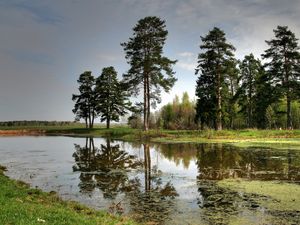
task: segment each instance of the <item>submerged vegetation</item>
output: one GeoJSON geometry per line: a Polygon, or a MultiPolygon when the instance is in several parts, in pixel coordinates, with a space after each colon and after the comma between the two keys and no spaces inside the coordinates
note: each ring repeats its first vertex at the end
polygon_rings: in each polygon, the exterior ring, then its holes
{"type": "Polygon", "coordinates": [[[227,180],[218,181],[218,185],[221,187],[230,189],[241,193],[254,194],[257,196],[259,204],[263,207],[267,208],[268,210],[291,211],[300,211],[300,188],[298,184],[285,183],[278,181],[262,181],[238,180],[229,179],[227,180]]]}
{"type": "Polygon", "coordinates": [[[26,184],[20,181],[11,180],[3,174],[5,168],[0,166],[0,224],[18,224],[22,225],[47,224],[55,224],[59,225],[64,224],[81,224],[90,225],[95,224],[99,224],[108,225],[106,224],[130,225],[137,224],[127,219],[116,217],[103,212],[93,210],[74,202],[60,200],[55,193],[45,193],[40,190],[31,188],[26,184]]]}

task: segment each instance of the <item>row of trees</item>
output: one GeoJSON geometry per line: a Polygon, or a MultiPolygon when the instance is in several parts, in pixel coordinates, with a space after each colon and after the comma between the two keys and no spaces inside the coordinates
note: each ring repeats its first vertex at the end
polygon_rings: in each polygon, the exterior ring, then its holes
{"type": "Polygon", "coordinates": [[[128,99],[128,95],[125,89],[124,84],[117,79],[117,74],[116,70],[112,67],[105,67],[99,77],[95,78],[89,70],[80,75],[77,81],[79,85],[79,94],[73,94],[72,99],[76,103],[72,112],[76,115],[75,119],[77,120],[84,119],[87,128],[93,128],[95,118],[100,117],[101,122],[105,121],[108,129],[111,121],[119,121],[120,116],[125,115],[126,111],[130,109],[131,105],[130,101],[128,99]]]}
{"type": "Polygon", "coordinates": [[[234,58],[235,47],[227,42],[224,32],[218,28],[211,30],[205,37],[201,37],[202,43],[199,48],[203,51],[198,56],[198,63],[195,75],[199,75],[197,82],[196,91],[197,100],[196,107],[196,122],[200,122],[202,128],[205,126],[214,128],[219,131],[225,126],[228,128],[234,128],[234,122],[237,118],[238,113],[242,113],[246,119],[246,127],[253,128],[253,127],[264,128],[267,126],[268,116],[270,109],[274,110],[275,105],[285,101],[285,107],[284,111],[279,111],[279,109],[275,109],[276,113],[282,113],[286,115],[286,124],[283,126],[288,129],[293,129],[292,102],[299,100],[300,94],[300,55],[299,51],[298,40],[292,32],[285,26],[279,26],[274,30],[275,38],[265,42],[270,46],[261,57],[267,62],[264,64],[252,54],[247,55],[241,62],[234,58]]]}
{"type": "Polygon", "coordinates": [[[126,110],[136,111],[139,107],[131,108],[127,96],[138,96],[142,88],[143,90],[143,102],[137,106],[142,105],[143,117],[143,124],[144,130],[148,130],[150,122],[150,108],[161,102],[160,94],[161,88],[165,91],[169,91],[176,81],[172,67],[176,62],[176,60],[171,60],[163,56],[163,48],[168,32],[166,29],[165,22],[159,18],[155,17],[146,17],[143,19],[139,20],[137,25],[133,29],[133,36],[128,41],[121,44],[125,51],[126,59],[130,66],[130,68],[126,74],[123,74],[123,78],[122,82],[118,82],[115,70],[111,67],[104,69],[101,76],[95,80],[90,71],[86,72],[81,75],[78,81],[80,95],[73,95],[72,99],[76,102],[73,111],[76,115],[77,119],[84,119],[88,127],[93,128],[94,119],[98,116],[101,116],[101,121],[106,120],[108,129],[111,120],[118,121],[119,117],[125,114],[126,110]]]}
{"type": "MultiPolygon", "coordinates": [[[[186,109],[190,112],[181,114],[182,107],[176,106],[176,102],[163,107],[155,122],[156,126],[172,129],[193,129],[200,125],[201,130],[206,127],[215,129],[249,127],[266,128],[279,115],[285,115],[285,124],[275,122],[274,126],[280,126],[291,130],[298,121],[296,116],[298,110],[293,109],[297,106],[300,94],[300,56],[297,37],[285,26],[279,26],[274,30],[275,38],[265,42],[270,46],[261,57],[265,60],[264,64],[252,54],[247,55],[243,60],[239,61],[234,56],[235,47],[226,40],[225,33],[220,29],[215,27],[205,37],[201,37],[202,44],[200,46],[201,52],[198,56],[198,64],[195,72],[198,77],[196,87],[196,112],[191,108],[192,104],[188,102],[186,109]],[[285,107],[277,107],[284,101],[285,107]],[[194,120],[190,119],[194,112],[194,120]],[[292,110],[297,111],[294,115],[292,110]]],[[[164,21],[156,17],[146,17],[138,21],[133,30],[133,35],[128,41],[121,44],[124,49],[126,59],[131,68],[123,76],[122,81],[118,81],[116,72],[113,67],[104,68],[101,76],[96,79],[88,72],[83,73],[78,80],[80,95],[73,95],[73,99],[76,103],[73,111],[77,119],[84,118],[89,127],[93,127],[94,120],[97,116],[101,116],[101,121],[107,120],[107,128],[111,120],[116,121],[130,109],[135,114],[130,117],[131,123],[137,125],[137,119],[142,118],[144,130],[148,130],[153,118],[150,111],[151,107],[155,108],[156,104],[161,102],[161,90],[168,92],[173,86],[177,80],[174,76],[173,66],[177,61],[163,56],[163,49],[168,33],[164,21]],[[128,96],[138,96],[140,93],[143,89],[143,101],[131,108],[128,96]],[[138,115],[139,110],[143,115],[138,115]]],[[[186,104],[185,100],[180,104],[186,104]]]]}

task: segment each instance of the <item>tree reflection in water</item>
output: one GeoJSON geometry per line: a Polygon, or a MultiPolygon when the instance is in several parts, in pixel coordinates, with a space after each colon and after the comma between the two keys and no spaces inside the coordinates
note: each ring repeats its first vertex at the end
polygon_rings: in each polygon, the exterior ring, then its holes
{"type": "Polygon", "coordinates": [[[174,206],[174,197],[178,195],[173,185],[169,182],[163,184],[160,174],[155,166],[151,166],[151,161],[150,146],[147,144],[140,145],[143,149],[143,161],[136,156],[128,154],[125,150],[121,150],[119,144],[114,144],[108,138],[105,145],[102,144],[99,149],[94,146],[93,138],[86,138],[86,142],[85,146],[75,145],[75,151],[73,155],[76,163],[73,167],[73,171],[80,171],[80,182],[79,186],[81,191],[87,193],[91,193],[95,188],[99,188],[102,192],[104,198],[114,200],[119,193],[124,193],[126,197],[124,200],[124,205],[133,217],[140,222],[154,222],[157,224],[163,223],[168,217],[174,206]],[[143,176],[138,176],[140,169],[143,169],[143,176]],[[140,181],[144,179],[144,182],[140,181]]]}
{"type": "Polygon", "coordinates": [[[300,161],[299,152],[287,150],[283,151],[275,151],[270,149],[254,148],[248,148],[242,149],[228,145],[218,144],[172,144],[156,145],[133,143],[116,144],[108,140],[97,149],[92,138],[87,138],[85,146],[75,145],[74,157],[76,164],[73,169],[81,172],[79,185],[82,192],[91,193],[96,189],[100,190],[104,198],[118,201],[122,200],[122,205],[128,213],[140,222],[152,222],[156,224],[171,223],[173,215],[178,209],[180,202],[185,200],[179,198],[177,202],[174,198],[178,195],[177,190],[183,192],[182,186],[174,187],[172,182],[179,184],[179,177],[166,175],[173,171],[159,171],[167,164],[163,164],[165,160],[173,161],[177,168],[181,166],[187,170],[195,167],[199,175],[192,175],[196,185],[196,192],[190,191],[196,196],[189,196],[189,199],[195,198],[191,202],[200,208],[196,213],[196,218],[202,217],[200,221],[205,221],[209,224],[229,224],[230,217],[244,214],[253,215],[248,211],[258,209],[259,205],[253,196],[233,192],[219,187],[216,183],[219,180],[230,178],[243,178],[253,180],[282,180],[295,182],[300,181],[299,173],[300,161]],[[130,151],[136,151],[136,155],[129,154],[130,151]],[[158,168],[158,161],[162,167],[158,168]],[[155,149],[155,153],[150,151],[155,149]]]}
{"type": "Polygon", "coordinates": [[[202,210],[203,219],[212,224],[228,224],[230,216],[245,213],[245,210],[252,210],[258,208],[259,205],[253,196],[245,194],[241,195],[227,189],[223,189],[216,185],[216,181],[229,178],[243,178],[253,180],[276,180],[299,181],[299,176],[297,173],[299,166],[293,158],[298,158],[289,151],[279,152],[270,151],[270,149],[257,149],[253,148],[243,149],[231,146],[219,144],[200,144],[197,151],[198,183],[198,191],[200,196],[197,203],[202,210]]]}
{"type": "Polygon", "coordinates": [[[106,145],[101,144],[100,148],[96,148],[93,143],[94,143],[93,138],[86,138],[86,145],[83,147],[75,144],[75,151],[73,156],[77,165],[73,166],[73,171],[80,171],[80,181],[81,181],[79,185],[82,192],[92,192],[95,188],[99,188],[103,193],[104,198],[114,199],[118,193],[123,191],[126,187],[126,183],[128,179],[127,172],[138,167],[143,164],[138,160],[136,156],[130,155],[125,151],[120,149],[120,144],[112,145],[112,143],[108,138],[106,141],[106,145]]]}
{"type": "Polygon", "coordinates": [[[150,148],[149,144],[143,144],[144,152],[144,178],[145,184],[143,189],[140,179],[134,179],[130,181],[133,187],[132,191],[127,193],[131,208],[135,214],[133,216],[137,221],[142,222],[150,221],[156,224],[161,224],[169,219],[170,213],[174,211],[174,199],[178,194],[175,189],[173,185],[169,182],[162,186],[162,181],[157,172],[157,168],[151,166],[151,161],[150,148]]]}

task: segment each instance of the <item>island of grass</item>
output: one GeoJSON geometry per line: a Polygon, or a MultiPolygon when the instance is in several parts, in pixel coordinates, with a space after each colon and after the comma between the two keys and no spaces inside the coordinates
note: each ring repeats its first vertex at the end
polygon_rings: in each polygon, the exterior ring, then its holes
{"type": "Polygon", "coordinates": [[[96,225],[111,225],[115,224],[122,225],[135,225],[136,223],[126,218],[114,216],[104,212],[94,210],[86,207],[74,202],[68,201],[63,201],[58,198],[56,194],[46,193],[36,189],[32,189],[26,184],[20,181],[15,181],[10,179],[3,174],[5,168],[0,166],[0,224],[9,225],[7,224],[30,225],[50,224],[53,225],[96,225]]]}

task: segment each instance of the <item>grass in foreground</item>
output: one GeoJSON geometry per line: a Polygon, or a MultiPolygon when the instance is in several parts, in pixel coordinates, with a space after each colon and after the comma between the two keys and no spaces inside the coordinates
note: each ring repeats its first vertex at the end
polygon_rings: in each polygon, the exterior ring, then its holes
{"type": "Polygon", "coordinates": [[[125,218],[122,218],[110,215],[106,213],[93,210],[74,202],[60,200],[55,194],[45,193],[37,189],[30,189],[26,183],[11,180],[3,175],[4,168],[0,166],[0,224],[7,225],[13,224],[16,225],[36,225],[34,224],[73,225],[77,224],[84,225],[100,224],[107,225],[113,224],[124,225],[134,225],[135,223],[125,218]]]}
{"type": "Polygon", "coordinates": [[[300,211],[300,186],[296,184],[284,183],[277,182],[273,181],[257,181],[237,180],[233,180],[230,179],[226,180],[218,181],[218,185],[224,188],[228,188],[235,191],[240,192],[262,196],[266,196],[268,197],[267,201],[265,198],[259,199],[259,203],[264,207],[270,210],[289,211],[300,211]]]}

